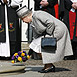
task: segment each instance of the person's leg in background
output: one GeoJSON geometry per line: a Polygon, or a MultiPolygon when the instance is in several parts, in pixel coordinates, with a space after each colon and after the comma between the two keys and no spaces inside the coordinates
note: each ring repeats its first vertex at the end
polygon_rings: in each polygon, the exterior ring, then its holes
{"type": "Polygon", "coordinates": [[[77,42],[72,42],[73,54],[74,59],[77,59],[77,42]]]}
{"type": "Polygon", "coordinates": [[[70,56],[66,56],[65,55],[64,60],[73,60],[77,59],[77,42],[75,41],[71,41],[72,45],[73,53],[74,54],[70,56]]]}

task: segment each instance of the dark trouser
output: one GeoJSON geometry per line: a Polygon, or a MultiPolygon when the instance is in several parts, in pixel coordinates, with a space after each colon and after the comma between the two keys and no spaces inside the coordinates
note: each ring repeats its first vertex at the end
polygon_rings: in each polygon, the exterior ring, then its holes
{"type": "Polygon", "coordinates": [[[10,54],[11,56],[10,57],[15,53],[19,51],[21,51],[21,44],[19,43],[22,43],[17,41],[16,43],[16,41],[12,41],[11,43],[10,41],[10,54]]]}
{"type": "Polygon", "coordinates": [[[72,42],[73,54],[73,55],[75,58],[76,60],[77,58],[77,42],[72,42]]]}
{"type": "Polygon", "coordinates": [[[71,41],[72,45],[73,53],[73,55],[70,55],[69,57],[69,55],[64,57],[64,60],[73,60],[77,59],[77,42],[71,41]]]}

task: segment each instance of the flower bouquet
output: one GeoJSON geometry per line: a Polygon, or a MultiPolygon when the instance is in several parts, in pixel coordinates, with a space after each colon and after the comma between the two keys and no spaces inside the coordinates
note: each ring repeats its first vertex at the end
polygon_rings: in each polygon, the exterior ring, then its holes
{"type": "Polygon", "coordinates": [[[18,63],[16,62],[20,63],[24,62],[30,58],[30,56],[25,52],[27,51],[19,51],[19,52],[14,54],[12,57],[12,61],[10,62],[14,63],[18,63]]]}

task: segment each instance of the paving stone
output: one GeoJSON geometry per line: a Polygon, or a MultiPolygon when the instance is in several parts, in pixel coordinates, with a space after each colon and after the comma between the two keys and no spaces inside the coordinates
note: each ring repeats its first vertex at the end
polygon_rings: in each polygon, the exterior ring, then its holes
{"type": "MultiPolygon", "coordinates": [[[[65,60],[58,62],[54,63],[54,64],[56,67],[56,72],[55,73],[49,72],[51,73],[39,73],[38,71],[42,69],[44,65],[42,64],[42,60],[35,60],[31,59],[27,61],[25,65],[27,67],[22,71],[23,70],[14,72],[0,74],[0,77],[77,77],[77,60],[69,60],[63,61],[65,60]]],[[[10,63],[10,61],[0,61],[0,66],[2,63],[5,64],[9,69],[9,66],[8,66],[10,63]]]]}

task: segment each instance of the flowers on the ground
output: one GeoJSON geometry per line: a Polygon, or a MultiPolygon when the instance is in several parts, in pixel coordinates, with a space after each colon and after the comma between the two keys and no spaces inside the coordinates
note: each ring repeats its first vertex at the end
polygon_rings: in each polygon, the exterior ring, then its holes
{"type": "Polygon", "coordinates": [[[10,61],[13,63],[14,63],[14,60],[10,61]]]}
{"type": "Polygon", "coordinates": [[[18,61],[22,61],[22,58],[20,57],[18,57],[18,61]]]}
{"type": "Polygon", "coordinates": [[[24,54],[22,51],[21,56],[25,56],[25,52],[24,54]]]}
{"type": "Polygon", "coordinates": [[[31,58],[29,57],[31,56],[27,55],[27,59],[31,58]]]}
{"type": "Polygon", "coordinates": [[[12,61],[10,62],[14,63],[19,62],[24,62],[30,58],[30,56],[25,52],[27,51],[18,51],[20,52],[16,53],[12,56],[12,61]]]}
{"type": "Polygon", "coordinates": [[[19,53],[15,53],[14,56],[17,56],[18,54],[19,53]]]}

